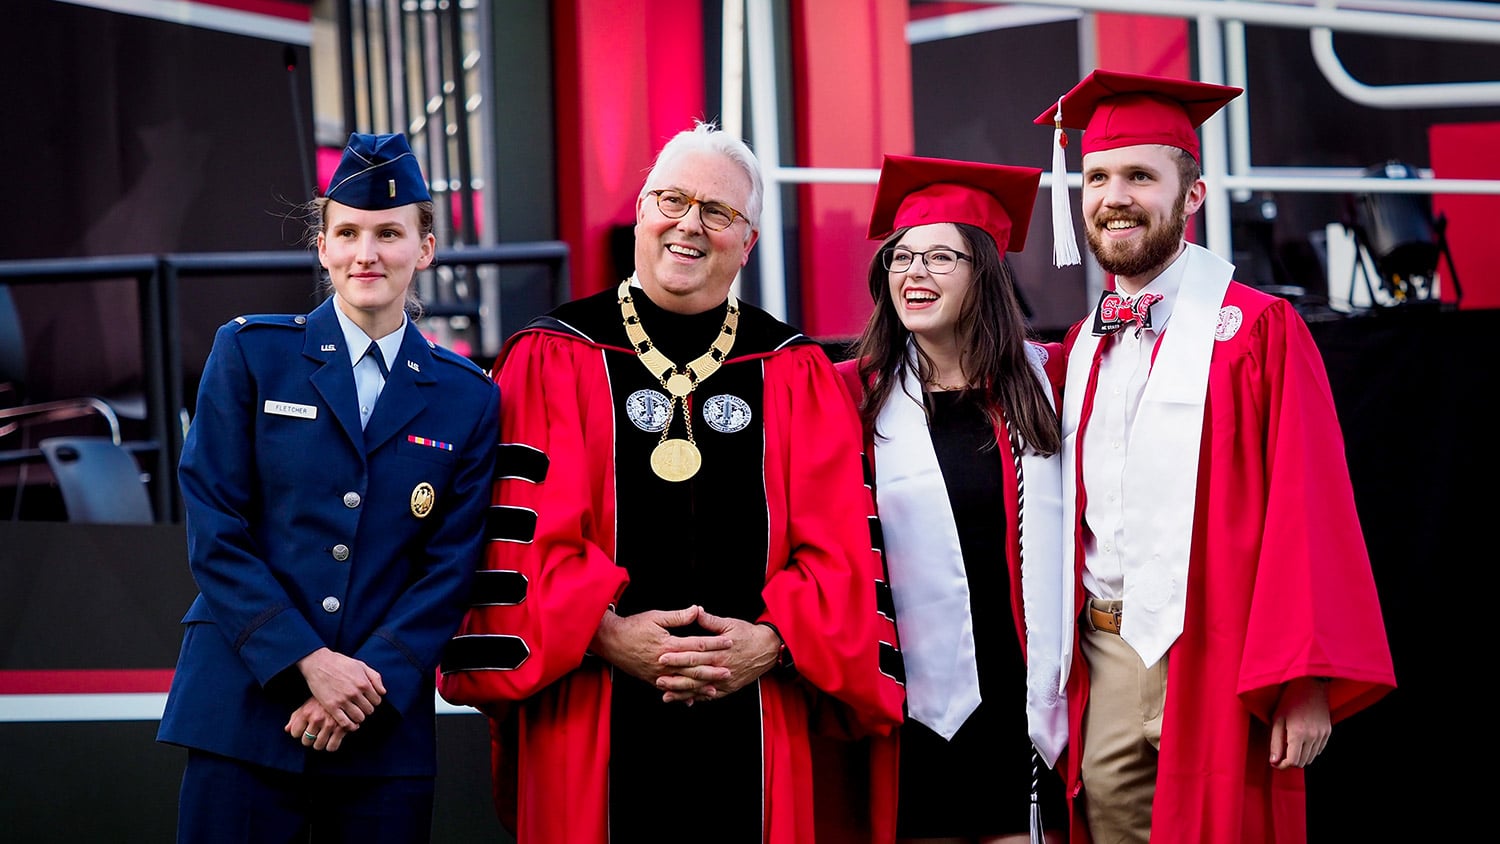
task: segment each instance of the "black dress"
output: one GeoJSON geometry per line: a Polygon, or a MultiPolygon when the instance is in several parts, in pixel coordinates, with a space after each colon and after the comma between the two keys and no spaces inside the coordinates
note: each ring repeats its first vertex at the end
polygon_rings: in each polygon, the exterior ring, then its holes
{"type": "MultiPolygon", "coordinates": [[[[916,721],[907,720],[901,728],[898,833],[901,837],[954,837],[1024,833],[1029,828],[1030,798],[1034,762],[1025,716],[1026,677],[1024,661],[1011,610],[1010,582],[1005,554],[1009,528],[1004,507],[1004,474],[1016,471],[1013,464],[995,444],[992,425],[967,391],[932,393],[931,437],[952,507],[969,587],[981,704],[949,742],[916,721]]],[[[1059,775],[1038,761],[1039,793],[1044,826],[1049,830],[1067,828],[1063,791],[1059,775]]]]}

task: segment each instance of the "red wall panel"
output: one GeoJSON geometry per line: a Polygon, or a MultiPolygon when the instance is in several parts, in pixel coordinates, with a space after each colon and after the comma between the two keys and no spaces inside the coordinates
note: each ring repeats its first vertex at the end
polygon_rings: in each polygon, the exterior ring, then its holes
{"type": "MultiPolygon", "coordinates": [[[[884,153],[911,154],[913,146],[910,53],[904,34],[908,15],[906,0],[806,0],[793,7],[794,79],[797,157],[790,164],[809,167],[878,168],[884,153]]],[[[802,331],[819,338],[857,335],[872,307],[865,285],[866,267],[877,245],[865,239],[875,186],[822,184],[799,187],[802,331]]]]}
{"type": "Polygon", "coordinates": [[[1095,67],[1119,71],[1188,79],[1196,78],[1190,60],[1188,23],[1182,19],[1109,13],[1097,13],[1096,17],[1097,53],[1095,67]]]}
{"type": "Polygon", "coordinates": [[[705,118],[703,22],[700,3],[695,0],[616,0],[610,3],[561,0],[554,7],[559,233],[573,254],[573,295],[593,293],[617,282],[609,235],[617,225],[633,225],[635,199],[658,149],[676,132],[692,127],[694,118],[705,118]]]}
{"type": "MultiPolygon", "coordinates": [[[[1463,297],[1459,304],[1462,309],[1500,308],[1500,282],[1487,260],[1487,247],[1491,241],[1493,221],[1500,217],[1500,195],[1434,195],[1433,208],[1435,217],[1446,217],[1446,235],[1463,297]]],[[[1500,179],[1500,161],[1493,152],[1500,147],[1500,122],[1433,125],[1429,130],[1432,169],[1436,177],[1455,179],[1500,179]]],[[[1442,301],[1452,303],[1455,299],[1454,286],[1446,281],[1450,275],[1445,262],[1439,265],[1442,301]]]]}

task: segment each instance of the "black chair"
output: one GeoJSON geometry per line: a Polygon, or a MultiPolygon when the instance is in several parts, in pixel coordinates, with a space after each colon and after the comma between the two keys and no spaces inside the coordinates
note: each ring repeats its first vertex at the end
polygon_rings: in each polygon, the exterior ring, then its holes
{"type": "MultiPolygon", "coordinates": [[[[52,423],[96,415],[102,419],[115,443],[121,443],[120,410],[109,402],[94,396],[71,397],[37,402],[29,402],[27,394],[27,356],[20,318],[8,285],[0,284],[0,443],[6,437],[31,424],[52,423]]],[[[126,410],[126,416],[144,415],[126,410]]]]}
{"type": "MultiPolygon", "coordinates": [[[[139,457],[145,467],[148,455],[158,455],[164,446],[146,430],[147,408],[144,395],[50,394],[36,385],[35,373],[31,372],[23,321],[9,286],[0,282],[0,512],[0,520],[61,519],[63,505],[56,494],[58,487],[48,478],[47,461],[37,443],[46,438],[106,435],[110,442],[139,457]],[[31,496],[31,492],[44,493],[38,497],[31,496]]],[[[185,408],[179,420],[185,432],[188,421],[185,408]]],[[[161,507],[169,519],[170,506],[153,503],[152,508],[161,507]]],[[[154,487],[153,494],[160,497],[162,490],[154,487]]]]}
{"type": "Polygon", "coordinates": [[[153,509],[141,469],[133,455],[119,444],[106,437],[55,437],[42,440],[40,446],[60,490],[69,522],[149,524],[153,522],[153,509]]]}
{"type": "Polygon", "coordinates": [[[0,443],[12,449],[16,445],[5,440],[8,436],[34,424],[60,423],[76,418],[98,416],[110,430],[111,439],[120,443],[120,417],[145,420],[145,397],[131,396],[109,399],[99,396],[70,396],[36,401],[28,394],[26,336],[21,329],[21,315],[10,292],[10,286],[0,283],[0,443]]]}

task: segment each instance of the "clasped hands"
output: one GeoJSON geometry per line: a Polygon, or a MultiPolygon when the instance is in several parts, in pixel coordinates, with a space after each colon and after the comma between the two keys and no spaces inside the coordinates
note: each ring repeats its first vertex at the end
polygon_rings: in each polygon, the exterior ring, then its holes
{"type": "Polygon", "coordinates": [[[381,702],[386,691],[379,673],[361,661],[323,647],[299,660],[297,665],[308,685],[312,696],[291,714],[284,731],[311,749],[332,752],[338,750],[345,736],[356,730],[381,702]]]}
{"type": "Polygon", "coordinates": [[[604,613],[589,650],[618,668],[660,690],[664,703],[682,702],[687,705],[723,697],[748,685],[775,666],[782,642],[772,627],[739,619],[719,617],[697,606],[671,611],[650,610],[623,617],[608,611],[604,613]],[[671,631],[694,623],[710,635],[678,636],[671,631]]]}

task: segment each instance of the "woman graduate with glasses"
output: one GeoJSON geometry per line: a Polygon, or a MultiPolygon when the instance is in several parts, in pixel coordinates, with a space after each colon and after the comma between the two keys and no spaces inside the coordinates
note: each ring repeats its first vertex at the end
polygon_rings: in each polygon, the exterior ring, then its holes
{"type": "Polygon", "coordinates": [[[324,196],[308,208],[319,258],[334,294],[307,314],[239,316],[219,328],[205,368],[179,470],[184,498],[190,570],[201,592],[183,619],[184,641],[157,739],[189,749],[179,805],[178,842],[427,841],[431,833],[435,767],[435,673],[441,650],[461,620],[481,553],[495,461],[500,395],[478,365],[425,339],[408,317],[415,274],[434,258],[433,203],[416,159],[403,135],[353,134],[324,196]]]}
{"type": "Polygon", "coordinates": [[[867,276],[874,309],[850,359],[837,365],[859,408],[867,442],[906,677],[907,718],[896,734],[900,765],[896,825],[900,841],[1063,842],[1066,816],[1060,778],[1053,769],[1066,742],[1066,705],[1059,691],[1061,608],[1059,429],[1055,410],[1063,368],[1060,347],[1032,342],[1005,253],[1024,245],[1041,170],[888,154],[883,162],[869,234],[882,242],[867,276]]]}

